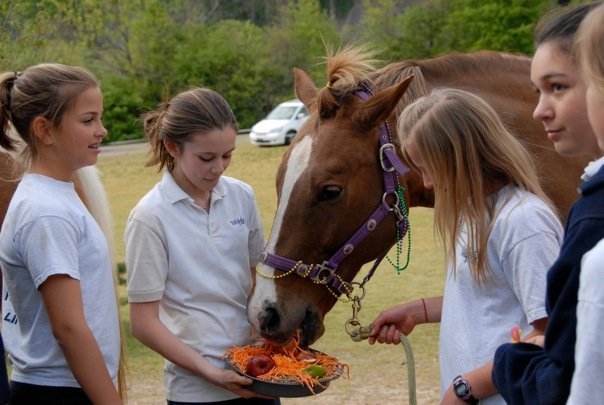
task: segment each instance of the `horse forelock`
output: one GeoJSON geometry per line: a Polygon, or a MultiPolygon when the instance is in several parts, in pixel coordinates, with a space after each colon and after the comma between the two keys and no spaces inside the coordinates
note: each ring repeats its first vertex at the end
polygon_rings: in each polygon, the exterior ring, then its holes
{"type": "Polygon", "coordinates": [[[319,90],[317,97],[317,108],[319,116],[323,118],[327,118],[333,116],[346,98],[358,90],[360,83],[364,81],[369,83],[368,73],[374,70],[377,61],[374,57],[375,53],[367,48],[360,47],[348,46],[334,53],[328,50],[327,63],[327,85],[319,90]]]}

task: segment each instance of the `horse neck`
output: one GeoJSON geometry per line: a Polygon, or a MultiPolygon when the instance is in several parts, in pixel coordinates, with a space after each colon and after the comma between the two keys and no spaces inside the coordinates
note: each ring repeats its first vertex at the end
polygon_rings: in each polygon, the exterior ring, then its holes
{"type": "Polygon", "coordinates": [[[378,90],[400,82],[412,74],[414,78],[399,102],[394,114],[398,117],[404,108],[418,98],[428,94],[431,89],[442,86],[464,89],[469,91],[478,90],[482,93],[503,94],[508,94],[511,88],[520,93],[523,99],[534,96],[530,82],[530,57],[488,51],[483,51],[472,53],[453,53],[429,59],[419,60],[411,60],[392,63],[372,73],[370,77],[378,90]]]}

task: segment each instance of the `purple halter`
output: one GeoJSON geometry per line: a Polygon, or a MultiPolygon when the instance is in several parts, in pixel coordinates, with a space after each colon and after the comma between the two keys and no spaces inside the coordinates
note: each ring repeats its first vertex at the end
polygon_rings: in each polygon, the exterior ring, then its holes
{"type": "MultiPolygon", "coordinates": [[[[307,264],[264,251],[261,256],[260,261],[268,266],[281,271],[292,272],[303,278],[307,278],[316,283],[325,285],[333,289],[338,295],[345,294],[349,296],[353,289],[352,284],[343,280],[336,273],[338,267],[345,258],[352,253],[356,246],[367,237],[388,214],[392,212],[397,216],[397,226],[402,238],[408,230],[408,219],[400,210],[397,189],[399,175],[403,176],[411,170],[400,160],[393,144],[388,122],[384,122],[379,128],[379,158],[381,166],[384,191],[381,202],[371,215],[344,244],[340,249],[327,260],[320,264],[307,264]],[[391,194],[395,200],[392,205],[388,205],[387,198],[391,194]]],[[[354,93],[365,102],[372,94],[371,89],[363,83],[363,89],[354,93]]],[[[385,254],[377,258],[365,280],[369,279],[385,255],[385,254]]]]}

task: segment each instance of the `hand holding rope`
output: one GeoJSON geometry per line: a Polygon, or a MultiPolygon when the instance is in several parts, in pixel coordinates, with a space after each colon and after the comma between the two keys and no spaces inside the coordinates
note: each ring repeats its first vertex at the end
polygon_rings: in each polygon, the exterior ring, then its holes
{"type": "MultiPolygon", "coordinates": [[[[345,329],[353,341],[360,342],[367,339],[372,336],[372,325],[362,326],[357,316],[361,309],[361,300],[364,295],[365,291],[362,285],[360,285],[363,292],[361,296],[355,295],[351,300],[353,313],[351,318],[345,323],[345,329]]],[[[405,354],[407,369],[409,397],[409,405],[417,405],[415,369],[415,363],[412,348],[409,340],[407,336],[401,332],[400,335],[400,341],[403,347],[405,354]]]]}

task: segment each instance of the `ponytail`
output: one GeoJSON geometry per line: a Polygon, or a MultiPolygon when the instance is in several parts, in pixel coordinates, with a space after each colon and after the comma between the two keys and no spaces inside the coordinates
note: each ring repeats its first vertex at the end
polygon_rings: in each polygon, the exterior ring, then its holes
{"type": "Polygon", "coordinates": [[[7,72],[0,75],[0,146],[10,151],[15,150],[15,140],[10,137],[11,123],[12,118],[11,109],[11,92],[15,81],[18,77],[18,72],[7,72]]]}
{"type": "Polygon", "coordinates": [[[162,124],[167,106],[165,103],[159,110],[148,113],[144,116],[144,132],[149,141],[151,148],[151,155],[146,164],[147,167],[158,165],[158,173],[165,167],[170,171],[172,171],[174,167],[174,160],[167,150],[163,142],[164,138],[161,134],[162,124]]]}

